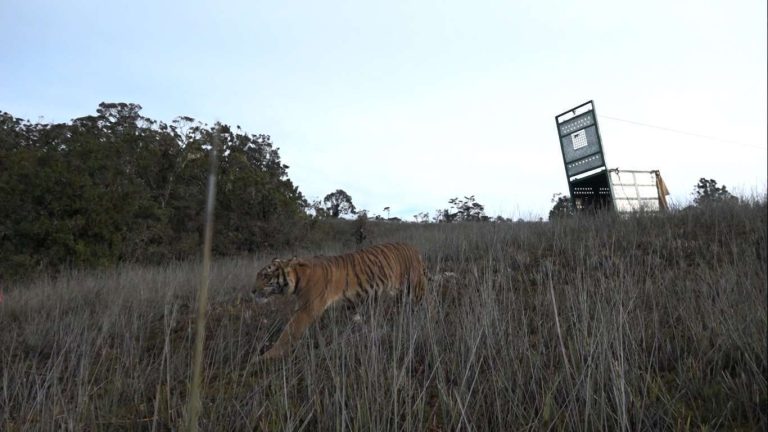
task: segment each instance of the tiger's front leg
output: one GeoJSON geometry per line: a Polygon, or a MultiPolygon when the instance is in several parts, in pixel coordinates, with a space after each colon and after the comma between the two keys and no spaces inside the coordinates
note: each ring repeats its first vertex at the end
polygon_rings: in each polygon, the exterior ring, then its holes
{"type": "Polygon", "coordinates": [[[304,307],[296,311],[294,315],[285,327],[277,341],[268,351],[260,357],[266,360],[281,357],[291,346],[294,342],[298,340],[306,329],[316,318],[312,308],[304,307]]]}

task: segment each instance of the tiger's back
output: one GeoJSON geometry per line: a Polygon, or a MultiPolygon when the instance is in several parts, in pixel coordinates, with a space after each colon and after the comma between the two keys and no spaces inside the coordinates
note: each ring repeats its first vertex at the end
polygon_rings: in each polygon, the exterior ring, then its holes
{"type": "Polygon", "coordinates": [[[337,301],[342,300],[353,303],[368,297],[386,294],[394,296],[404,291],[418,301],[424,295],[426,288],[425,268],[419,251],[406,243],[389,243],[369,247],[358,251],[336,256],[316,257],[306,261],[311,265],[313,276],[316,280],[315,289],[325,289],[328,305],[337,301]]]}

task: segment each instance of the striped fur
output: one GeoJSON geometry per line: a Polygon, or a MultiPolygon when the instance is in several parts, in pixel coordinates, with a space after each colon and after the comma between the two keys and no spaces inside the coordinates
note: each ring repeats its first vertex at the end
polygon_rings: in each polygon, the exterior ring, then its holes
{"type": "Polygon", "coordinates": [[[321,256],[310,258],[275,259],[257,274],[257,280],[253,293],[267,296],[277,294],[296,295],[298,299],[295,313],[272,348],[264,354],[263,358],[272,358],[281,356],[310,324],[316,320],[328,307],[343,301],[353,304],[368,297],[382,294],[395,295],[404,291],[419,301],[426,291],[425,268],[419,252],[413,246],[402,243],[390,243],[372,246],[352,253],[335,256],[321,256]]]}

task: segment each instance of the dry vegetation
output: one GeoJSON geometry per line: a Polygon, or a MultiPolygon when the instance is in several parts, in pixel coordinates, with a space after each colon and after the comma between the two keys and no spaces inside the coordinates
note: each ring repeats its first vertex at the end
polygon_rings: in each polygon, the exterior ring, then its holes
{"type": "MultiPolygon", "coordinates": [[[[307,333],[290,356],[273,363],[257,362],[258,352],[286,320],[291,301],[281,300],[262,305],[236,301],[238,292],[247,289],[256,269],[271,256],[220,259],[213,267],[205,352],[202,430],[693,430],[764,430],[768,424],[766,336],[766,204],[755,204],[683,211],[663,217],[611,218],[578,218],[552,223],[477,223],[428,225],[369,223],[369,241],[407,240],[421,248],[434,278],[426,304],[413,305],[395,300],[360,306],[361,321],[352,320],[355,311],[335,308],[307,333]]],[[[111,270],[78,272],[6,286],[4,303],[0,307],[0,430],[177,430],[184,421],[190,366],[195,291],[199,265],[175,262],[161,267],[122,266],[111,270]]],[[[346,239],[303,251],[298,253],[335,253],[351,248],[346,239]]]]}

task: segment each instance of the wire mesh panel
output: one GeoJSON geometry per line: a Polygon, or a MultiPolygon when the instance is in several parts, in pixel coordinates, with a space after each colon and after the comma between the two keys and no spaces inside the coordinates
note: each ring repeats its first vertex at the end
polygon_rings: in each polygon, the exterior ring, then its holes
{"type": "Polygon", "coordinates": [[[609,171],[609,176],[614,198],[614,205],[616,210],[621,213],[637,211],[649,211],[656,212],[660,210],[660,198],[664,192],[659,190],[659,185],[656,171],[633,171],[613,169],[609,171]]]}
{"type": "Polygon", "coordinates": [[[646,211],[655,212],[668,209],[666,197],[669,193],[658,171],[634,171],[614,169],[607,170],[598,124],[594,101],[589,101],[555,117],[563,160],[573,206],[579,210],[613,209],[621,214],[637,211],[646,211]]]}

